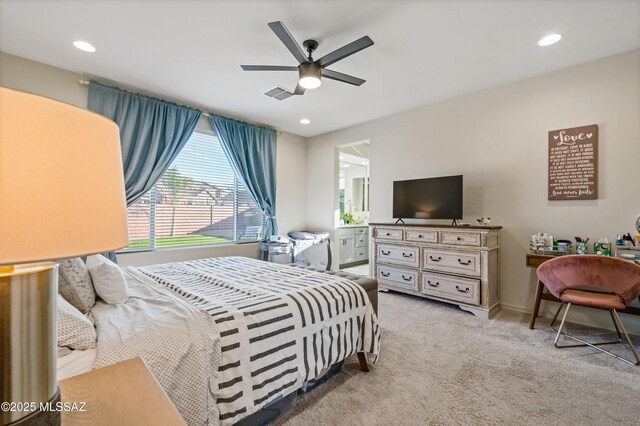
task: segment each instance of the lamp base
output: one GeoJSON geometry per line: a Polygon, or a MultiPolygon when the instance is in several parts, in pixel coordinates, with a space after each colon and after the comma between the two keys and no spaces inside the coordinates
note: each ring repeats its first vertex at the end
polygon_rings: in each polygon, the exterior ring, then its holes
{"type": "MultiPolygon", "coordinates": [[[[60,421],[61,415],[60,411],[56,411],[52,410],[48,411],[42,411],[38,410],[28,416],[10,424],[7,426],[60,426],[60,421]]],[[[47,406],[52,407],[56,407],[59,402],[61,401],[59,387],[54,396],[47,402],[47,406]]]]}
{"type": "MultiPolygon", "coordinates": [[[[0,272],[0,363],[2,370],[0,381],[0,403],[15,403],[17,407],[24,407],[24,404],[36,404],[20,411],[2,410],[0,413],[0,425],[21,424],[37,425],[36,418],[48,421],[51,415],[48,410],[41,413],[37,411],[47,403],[59,397],[56,378],[56,355],[57,337],[56,333],[57,263],[46,263],[17,265],[13,268],[4,268],[0,272]]],[[[54,412],[53,417],[58,419],[59,424],[59,414],[54,412]]]]}

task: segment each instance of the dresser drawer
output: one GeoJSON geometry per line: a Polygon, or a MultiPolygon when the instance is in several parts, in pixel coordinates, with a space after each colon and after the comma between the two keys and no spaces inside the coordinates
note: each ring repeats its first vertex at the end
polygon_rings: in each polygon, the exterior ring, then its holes
{"type": "Polygon", "coordinates": [[[401,240],[403,239],[403,230],[396,228],[375,228],[375,237],[378,239],[401,240]]]}
{"type": "Polygon", "coordinates": [[[467,275],[480,276],[480,254],[471,252],[456,252],[425,249],[423,253],[423,267],[427,269],[453,273],[461,273],[467,275]]]}
{"type": "Polygon", "coordinates": [[[441,231],[440,244],[446,244],[462,246],[480,246],[481,240],[480,233],[451,232],[447,231],[441,231]]]}
{"type": "Polygon", "coordinates": [[[348,236],[353,236],[354,234],[354,229],[350,228],[340,228],[339,231],[339,236],[343,237],[348,236]]]}
{"type": "Polygon", "coordinates": [[[352,261],[357,261],[364,260],[368,258],[368,248],[366,247],[356,247],[354,250],[352,261]]]}
{"type": "Polygon", "coordinates": [[[357,227],[359,228],[354,228],[354,233],[356,237],[364,234],[367,235],[368,235],[368,228],[364,227],[357,227]]]}
{"type": "Polygon", "coordinates": [[[476,305],[480,305],[480,281],[475,279],[447,276],[438,274],[422,272],[420,292],[425,294],[448,299],[476,305]]]}
{"type": "Polygon", "coordinates": [[[437,231],[413,230],[407,230],[406,233],[405,240],[409,241],[422,242],[433,243],[437,243],[438,239],[438,235],[437,231]]]}
{"type": "Polygon", "coordinates": [[[411,289],[417,291],[419,288],[418,271],[412,271],[394,268],[383,265],[378,265],[377,270],[377,280],[381,283],[386,283],[390,285],[411,289]]]}
{"type": "Polygon", "coordinates": [[[385,244],[379,244],[377,247],[377,257],[379,262],[390,263],[415,267],[417,268],[419,264],[419,247],[415,246],[400,246],[385,244]]]}
{"type": "Polygon", "coordinates": [[[368,238],[365,236],[361,236],[359,240],[357,236],[356,238],[356,242],[355,240],[356,247],[368,247],[368,238]]]}

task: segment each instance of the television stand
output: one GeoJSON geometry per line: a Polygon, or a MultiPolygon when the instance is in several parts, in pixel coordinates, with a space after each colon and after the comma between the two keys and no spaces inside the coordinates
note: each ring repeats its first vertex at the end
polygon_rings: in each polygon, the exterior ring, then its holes
{"type": "Polygon", "coordinates": [[[397,224],[405,224],[405,223],[402,218],[398,218],[396,222],[394,223],[397,224]]]}

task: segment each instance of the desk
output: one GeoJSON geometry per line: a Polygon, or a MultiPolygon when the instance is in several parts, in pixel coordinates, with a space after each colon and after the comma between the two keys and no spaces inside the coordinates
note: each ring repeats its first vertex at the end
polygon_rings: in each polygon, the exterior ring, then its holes
{"type": "MultiPolygon", "coordinates": [[[[556,297],[549,293],[544,293],[544,284],[538,280],[537,283],[534,302],[529,326],[530,330],[534,328],[536,319],[538,315],[541,300],[560,302],[556,297]]],[[[537,269],[542,263],[559,256],[555,255],[547,255],[543,254],[527,253],[526,256],[526,266],[537,269]]],[[[620,312],[637,315],[640,315],[640,308],[636,307],[628,307],[617,311],[620,312]]]]}
{"type": "Polygon", "coordinates": [[[87,425],[103,426],[114,425],[144,425],[173,426],[186,425],[181,416],[142,359],[138,357],[79,375],[60,381],[61,401],[69,403],[86,402],[85,411],[61,412],[62,426],[87,425]]]}

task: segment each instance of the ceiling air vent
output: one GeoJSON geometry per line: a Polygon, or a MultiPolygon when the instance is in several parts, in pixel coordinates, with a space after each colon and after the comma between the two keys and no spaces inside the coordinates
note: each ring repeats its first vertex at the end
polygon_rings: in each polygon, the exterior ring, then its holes
{"type": "Polygon", "coordinates": [[[293,93],[282,87],[278,86],[276,86],[276,87],[264,93],[265,95],[276,99],[280,101],[284,100],[294,95],[293,94],[293,93]]]}

